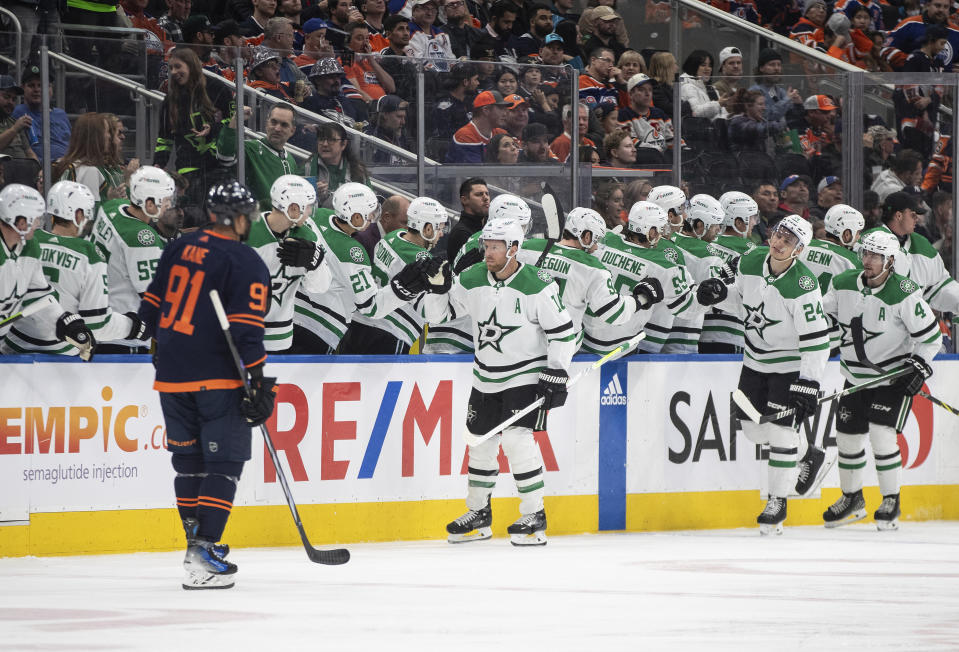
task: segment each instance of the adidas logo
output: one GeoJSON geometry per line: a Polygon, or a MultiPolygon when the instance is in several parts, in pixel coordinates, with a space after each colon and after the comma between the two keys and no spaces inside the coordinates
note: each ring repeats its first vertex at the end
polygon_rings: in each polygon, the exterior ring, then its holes
{"type": "Polygon", "coordinates": [[[622,387],[617,373],[613,377],[607,387],[603,390],[603,394],[600,401],[601,405],[626,405],[627,399],[624,391],[622,387]]]}

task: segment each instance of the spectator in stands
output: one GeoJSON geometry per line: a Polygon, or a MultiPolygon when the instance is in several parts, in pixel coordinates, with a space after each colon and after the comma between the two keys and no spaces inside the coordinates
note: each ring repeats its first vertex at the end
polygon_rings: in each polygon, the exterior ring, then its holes
{"type": "Polygon", "coordinates": [[[782,55],[769,47],[760,51],[756,73],[757,83],[750,87],[750,90],[757,90],[764,95],[766,107],[766,119],[773,123],[785,118],[789,110],[800,111],[803,100],[798,91],[791,87],[785,88],[780,85],[782,77],[782,55]]]}
{"type": "Polygon", "coordinates": [[[381,61],[381,65],[393,80],[396,87],[395,93],[408,101],[413,101],[416,91],[415,68],[410,64],[397,58],[407,56],[406,50],[410,42],[409,19],[394,14],[387,18],[384,25],[389,46],[380,52],[384,57],[381,61]]]}
{"type": "Polygon", "coordinates": [[[317,150],[307,165],[307,176],[328,179],[328,185],[324,187],[317,181],[318,204],[321,194],[324,198],[348,181],[368,185],[370,184],[366,167],[353,150],[352,144],[344,127],[337,123],[323,123],[317,128],[317,150]]]}
{"type": "Polygon", "coordinates": [[[446,25],[441,29],[449,36],[451,49],[455,57],[471,59],[473,47],[483,33],[473,25],[471,16],[465,0],[447,0],[445,5],[446,17],[446,25]]]}
{"type": "Polygon", "coordinates": [[[301,0],[279,0],[276,16],[288,19],[294,29],[294,36],[293,51],[300,51],[302,48],[304,36],[301,31],[301,24],[302,4],[301,0]]]}
{"type": "Polygon", "coordinates": [[[604,181],[599,184],[593,194],[593,208],[603,217],[608,229],[612,229],[623,224],[624,220],[624,193],[621,183],[614,181],[604,181]]]}
{"type": "Polygon", "coordinates": [[[214,49],[212,53],[212,58],[215,69],[214,71],[232,80],[235,76],[233,69],[236,58],[243,55],[245,49],[245,40],[242,36],[237,22],[230,18],[219,23],[213,27],[214,37],[214,49]]]}
{"type": "Polygon", "coordinates": [[[478,177],[473,177],[464,181],[460,186],[459,197],[462,208],[458,222],[450,231],[447,241],[447,259],[453,261],[460,250],[472,234],[481,230],[488,216],[490,195],[486,181],[478,177]]]}
{"type": "Polygon", "coordinates": [[[327,34],[327,39],[338,54],[345,49],[345,43],[347,36],[347,26],[354,22],[365,22],[362,13],[352,4],[354,0],[328,0],[327,5],[329,16],[328,24],[330,28],[327,34]]]}
{"type": "Polygon", "coordinates": [[[522,136],[523,150],[520,156],[520,162],[531,163],[547,163],[554,162],[555,158],[551,156],[549,145],[549,135],[545,125],[538,123],[530,123],[524,128],[522,136]]]}
{"type": "MultiPolygon", "coordinates": [[[[540,59],[543,65],[548,66],[564,66],[567,62],[567,56],[564,50],[564,43],[563,39],[559,34],[551,33],[545,39],[544,45],[540,51],[540,59]]],[[[542,70],[542,77],[544,83],[558,84],[569,79],[569,73],[564,69],[547,68],[542,70]]]]}
{"type": "Polygon", "coordinates": [[[540,67],[536,65],[523,65],[519,71],[518,86],[516,93],[522,96],[528,101],[532,98],[533,94],[537,92],[542,84],[542,73],[540,67]]]}
{"type": "Polygon", "coordinates": [[[912,192],[918,192],[918,185],[921,181],[923,164],[921,156],[913,150],[903,149],[892,161],[889,169],[882,171],[875,179],[870,189],[877,193],[880,202],[884,202],[887,197],[894,192],[906,190],[912,192]]]}
{"type": "MultiPolygon", "coordinates": [[[[129,20],[132,27],[147,30],[157,37],[160,43],[161,50],[158,54],[161,56],[174,46],[168,34],[159,24],[156,19],[145,12],[150,0],[121,0],[120,4],[129,20]]],[[[15,2],[10,4],[14,7],[26,4],[15,2]]]]}
{"type": "Polygon", "coordinates": [[[790,125],[797,129],[803,153],[808,159],[812,160],[822,156],[830,156],[841,159],[836,140],[835,127],[839,108],[828,95],[811,95],[803,102],[804,114],[803,119],[790,125]]]}
{"type": "Polygon", "coordinates": [[[680,76],[681,92],[682,101],[689,104],[694,117],[705,118],[712,120],[719,118],[726,118],[728,114],[724,105],[726,100],[720,103],[718,93],[710,82],[713,66],[713,56],[704,50],[694,50],[683,63],[683,72],[680,76]]]}
{"type": "MultiPolygon", "coordinates": [[[[515,58],[515,48],[518,35],[513,35],[513,28],[518,18],[519,8],[510,0],[496,0],[490,10],[490,19],[485,29],[487,35],[495,41],[496,47],[495,53],[497,57],[508,54],[515,58]]],[[[525,28],[526,23],[522,23],[525,28]]]]}
{"type": "Polygon", "coordinates": [[[304,23],[302,29],[304,36],[302,53],[294,58],[294,64],[308,77],[310,69],[317,61],[321,59],[334,57],[333,48],[326,39],[327,24],[324,20],[317,18],[311,18],[304,23]]]}
{"type": "Polygon", "coordinates": [[[292,101],[291,86],[280,79],[280,55],[266,46],[261,45],[254,48],[253,58],[249,66],[250,86],[274,97],[288,102],[292,101]]]}
{"type": "Polygon", "coordinates": [[[190,205],[202,207],[209,187],[219,179],[215,145],[224,116],[223,111],[217,111],[206,90],[206,82],[199,59],[192,49],[182,46],[173,50],[169,58],[170,78],[167,94],[161,106],[158,135],[155,149],[154,166],[165,168],[173,155],[176,165],[176,171],[188,180],[187,201],[190,205]]]}
{"type": "Polygon", "coordinates": [[[196,14],[187,18],[182,24],[183,43],[187,44],[196,54],[202,66],[213,64],[210,59],[213,48],[213,28],[208,18],[204,15],[196,14]]]}
{"type": "Polygon", "coordinates": [[[597,166],[601,164],[601,159],[599,151],[595,146],[581,146],[579,152],[579,161],[582,163],[587,163],[593,166],[597,166]]]}
{"type": "Polygon", "coordinates": [[[521,96],[515,93],[504,97],[508,105],[505,119],[503,127],[516,140],[518,147],[521,147],[523,130],[529,123],[529,103],[521,96]]]}
{"type": "Polygon", "coordinates": [[[595,108],[591,111],[590,128],[587,136],[594,142],[601,142],[610,132],[622,130],[618,121],[619,108],[607,104],[595,108]]]}
{"type": "Polygon", "coordinates": [[[757,204],[759,211],[757,221],[750,234],[750,239],[756,244],[762,244],[768,241],[768,233],[770,229],[778,220],[778,193],[775,185],[768,182],[761,182],[753,188],[751,196],[757,204]]]}
{"type": "MultiPolygon", "coordinates": [[[[941,101],[940,91],[933,85],[914,84],[916,85],[897,85],[893,97],[900,138],[903,146],[918,151],[925,159],[932,155],[933,137],[937,115],[941,101]]],[[[902,67],[902,72],[935,73],[942,73],[944,68],[940,54],[948,45],[948,30],[940,25],[931,25],[926,28],[920,47],[909,55],[902,67]]]]}
{"type": "Polygon", "coordinates": [[[277,0],[252,0],[253,13],[239,24],[240,29],[243,35],[247,37],[255,37],[264,33],[268,21],[275,16],[277,4],[277,0]]]}
{"type": "Polygon", "coordinates": [[[864,137],[864,169],[870,174],[870,183],[884,170],[888,168],[893,157],[896,141],[896,135],[894,131],[881,125],[874,125],[868,129],[864,137]]]}
{"type": "MultiPolygon", "coordinates": [[[[515,165],[518,161],[520,149],[516,139],[508,133],[498,133],[491,140],[485,154],[485,162],[492,163],[511,165],[515,165]]],[[[509,179],[504,180],[509,182],[509,179]]]]}
{"type": "Polygon", "coordinates": [[[713,85],[719,95],[720,99],[725,98],[730,98],[740,86],[742,81],[743,65],[742,53],[737,47],[729,46],[721,50],[718,57],[719,64],[714,79],[713,85]]]}
{"type": "Polygon", "coordinates": [[[447,163],[481,163],[485,158],[485,151],[493,136],[503,132],[502,128],[506,117],[506,109],[509,105],[498,91],[483,91],[474,98],[473,103],[472,119],[455,133],[447,153],[447,163]]]}
{"type": "Polygon", "coordinates": [[[551,19],[554,27],[564,20],[575,23],[579,21],[580,16],[572,12],[574,0],[552,0],[551,5],[551,9],[552,15],[551,19]]]}
{"type": "Polygon", "coordinates": [[[341,89],[341,82],[344,72],[343,68],[335,58],[320,59],[309,72],[309,80],[313,85],[315,92],[302,103],[303,108],[323,115],[338,122],[350,123],[361,121],[365,115],[358,110],[357,103],[351,102],[343,93],[341,89]]]}
{"type": "Polygon", "coordinates": [[[353,63],[345,67],[345,71],[348,81],[358,90],[364,101],[368,102],[375,101],[389,93],[394,93],[396,88],[392,78],[382,67],[376,57],[363,55],[370,55],[372,51],[369,38],[369,31],[364,23],[351,23],[348,27],[348,35],[347,48],[359,56],[354,56],[353,63]]]}
{"type": "Polygon", "coordinates": [[[126,197],[126,189],[122,162],[117,156],[113,144],[112,126],[108,113],[86,113],[79,116],[74,126],[69,149],[65,155],[54,163],[51,173],[53,181],[67,180],[76,181],[88,187],[95,198],[100,202],[126,197]]]}
{"type": "Polygon", "coordinates": [[[618,94],[616,88],[611,82],[620,72],[615,66],[614,52],[608,48],[601,46],[592,50],[589,56],[589,64],[584,74],[579,76],[579,99],[590,107],[608,103],[614,106],[618,104],[618,94]]]}
{"type": "Polygon", "coordinates": [[[826,3],[822,0],[806,0],[803,16],[792,26],[789,37],[811,48],[819,49],[822,45],[824,40],[824,27],[827,14],[826,3]]]}
{"type": "Polygon", "coordinates": [[[652,106],[654,81],[644,74],[640,73],[633,76],[628,82],[629,106],[618,111],[618,122],[621,128],[627,130],[635,142],[638,150],[637,161],[641,163],[653,163],[662,162],[664,154],[672,147],[674,135],[671,117],[657,107],[652,106]]]}
{"type": "Polygon", "coordinates": [[[364,21],[371,36],[376,35],[382,36],[384,33],[384,20],[388,14],[385,0],[360,0],[357,4],[360,11],[364,17],[364,21]]]}
{"type": "Polygon", "coordinates": [[[23,94],[23,89],[16,85],[14,78],[8,75],[0,75],[0,154],[6,155],[16,159],[25,159],[40,160],[30,147],[28,136],[32,123],[30,115],[24,114],[15,119],[12,115],[17,104],[18,97],[23,94]]]}
{"type": "Polygon", "coordinates": [[[778,218],[793,214],[801,216],[806,220],[810,220],[809,203],[809,188],[812,184],[811,178],[804,175],[793,174],[786,177],[780,185],[779,190],[780,202],[778,208],[778,218]]]}
{"type": "Polygon", "coordinates": [[[159,26],[166,31],[169,36],[170,40],[176,43],[184,43],[183,25],[191,13],[192,0],[166,0],[167,10],[158,20],[159,26]]]}
{"type": "Polygon", "coordinates": [[[564,54],[564,58],[567,64],[579,71],[584,70],[585,66],[586,56],[580,46],[580,34],[577,25],[570,21],[564,21],[555,26],[555,31],[562,39],[564,54]]]}
{"type": "MultiPolygon", "coordinates": [[[[921,16],[910,16],[903,19],[888,35],[884,46],[880,52],[880,56],[896,71],[902,70],[908,55],[921,47],[927,29],[933,25],[948,27],[949,21],[949,0],[927,0],[923,6],[921,16]]],[[[943,63],[946,67],[950,67],[956,54],[959,50],[956,31],[952,29],[949,35],[950,47],[948,55],[943,57],[943,63]]]]}
{"type": "Polygon", "coordinates": [[[837,0],[834,7],[834,12],[843,12],[847,17],[857,28],[865,30],[880,30],[884,29],[882,10],[879,0],[837,0]],[[860,21],[858,26],[856,21],[860,21]]]}
{"type": "MultiPolygon", "coordinates": [[[[376,102],[376,110],[374,119],[367,132],[398,147],[408,150],[413,149],[405,128],[409,103],[395,95],[385,95],[376,102]]],[[[407,164],[406,160],[398,157],[384,150],[376,149],[372,159],[375,164],[400,165],[407,164]]]]}
{"type": "Polygon", "coordinates": [[[499,68],[494,76],[496,86],[495,88],[504,98],[517,92],[518,88],[518,80],[515,71],[511,68],[504,66],[499,68]]]}
{"type": "MultiPolygon", "coordinates": [[[[43,148],[42,137],[42,99],[45,86],[52,102],[54,87],[52,83],[44,83],[39,66],[30,64],[21,74],[21,81],[24,103],[16,106],[11,114],[14,121],[27,114],[31,119],[27,136],[32,150],[42,165],[43,148]]],[[[50,124],[50,153],[53,161],[64,156],[70,143],[71,127],[67,114],[61,108],[51,108],[49,116],[50,124]]]]}
{"type": "Polygon", "coordinates": [[[603,148],[604,158],[607,166],[615,168],[631,168],[635,167],[637,154],[637,149],[630,135],[626,131],[619,130],[606,135],[603,141],[603,148]]]}
{"type": "Polygon", "coordinates": [[[439,33],[440,31],[437,25],[439,7],[438,0],[413,0],[412,4],[411,19],[409,24],[411,37],[418,32],[423,31],[429,36],[433,36],[439,33]]]}
{"type": "Polygon", "coordinates": [[[645,201],[653,187],[652,183],[648,180],[644,179],[636,179],[626,184],[624,191],[624,207],[632,207],[637,201],[645,201]]]}
{"type": "Polygon", "coordinates": [[[738,89],[729,105],[733,115],[728,124],[728,136],[730,147],[734,152],[759,151],[771,156],[775,155],[775,140],[786,128],[785,119],[770,123],[765,117],[765,98],[761,91],[738,89]]]}
{"type": "Polygon", "coordinates": [[[615,83],[618,94],[619,107],[624,107],[629,105],[629,99],[628,92],[626,88],[629,80],[636,74],[642,73],[646,75],[647,71],[646,62],[640,53],[634,50],[626,50],[619,58],[616,65],[619,71],[615,83]]]}
{"type": "Polygon", "coordinates": [[[553,32],[552,14],[550,9],[547,5],[540,3],[530,4],[528,30],[516,40],[516,52],[518,56],[527,56],[538,54],[545,44],[545,37],[553,32]]]}
{"type": "Polygon", "coordinates": [[[299,69],[293,58],[294,30],[293,25],[289,19],[282,17],[275,17],[267,21],[264,32],[262,46],[269,48],[279,56],[279,76],[281,82],[292,85],[299,81],[308,83],[306,74],[299,69]]]}
{"type": "Polygon", "coordinates": [[[407,213],[410,203],[408,199],[399,195],[394,195],[383,201],[379,219],[367,228],[354,234],[353,238],[359,241],[372,260],[376,245],[385,235],[397,229],[406,228],[407,224],[407,213]]]}
{"type": "Polygon", "coordinates": [[[671,119],[674,115],[674,99],[673,81],[679,70],[678,64],[672,54],[668,52],[657,52],[651,57],[649,65],[649,77],[653,80],[652,87],[652,95],[653,105],[664,112],[671,119]]]}
{"type": "MultiPolygon", "coordinates": [[[[550,152],[561,162],[566,162],[569,158],[572,148],[571,134],[572,124],[572,105],[568,104],[563,106],[562,113],[563,133],[550,143],[550,152]]],[[[580,102],[578,109],[578,129],[580,141],[579,146],[585,146],[596,147],[595,143],[586,136],[588,129],[588,107],[584,102],[580,102]]]]}
{"type": "Polygon", "coordinates": [[[829,208],[842,202],[842,183],[839,177],[835,176],[825,176],[820,181],[817,187],[816,205],[810,209],[811,218],[823,220],[829,208]]]}
{"type": "Polygon", "coordinates": [[[603,47],[612,51],[614,62],[627,50],[628,41],[622,42],[617,37],[618,32],[625,34],[622,18],[609,6],[599,6],[587,10],[579,21],[579,25],[583,35],[583,50],[589,58],[596,48],[603,47]]]}
{"type": "Polygon", "coordinates": [[[472,99],[476,92],[479,82],[478,74],[474,65],[465,63],[454,66],[450,73],[442,78],[447,87],[447,92],[439,97],[430,114],[431,138],[441,140],[449,140],[458,129],[469,122],[469,113],[472,106],[472,99]]]}

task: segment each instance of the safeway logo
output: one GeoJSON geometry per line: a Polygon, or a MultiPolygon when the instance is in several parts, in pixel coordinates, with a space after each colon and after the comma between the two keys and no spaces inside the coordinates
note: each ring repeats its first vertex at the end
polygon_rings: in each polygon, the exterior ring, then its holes
{"type": "Polygon", "coordinates": [[[603,391],[600,401],[601,405],[626,405],[627,401],[626,395],[622,387],[617,373],[615,373],[607,386],[603,391]]]}
{"type": "MultiPolygon", "coordinates": [[[[919,432],[919,443],[915,459],[910,465],[909,458],[910,451],[906,438],[902,433],[898,433],[898,443],[900,448],[902,460],[902,468],[915,468],[923,464],[930,454],[933,442],[934,419],[933,410],[933,404],[928,400],[920,396],[916,396],[913,401],[911,411],[916,419],[919,432]]],[[[923,391],[930,392],[929,388],[923,384],[923,391]]]]}

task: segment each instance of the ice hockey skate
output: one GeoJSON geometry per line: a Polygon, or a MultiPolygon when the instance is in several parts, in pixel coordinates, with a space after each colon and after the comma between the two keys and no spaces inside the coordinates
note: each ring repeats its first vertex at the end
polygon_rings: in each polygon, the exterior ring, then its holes
{"type": "Polygon", "coordinates": [[[891,530],[897,530],[899,527],[900,505],[900,498],[898,493],[882,497],[884,499],[874,514],[874,518],[878,530],[882,531],[891,530]]]}
{"type": "Polygon", "coordinates": [[[760,527],[760,535],[767,535],[772,534],[781,535],[783,531],[783,527],[782,523],[785,521],[787,513],[786,500],[785,498],[769,496],[766,506],[762,513],[757,517],[757,522],[760,527]]]}
{"type": "Polygon", "coordinates": [[[828,528],[833,528],[853,523],[865,518],[866,514],[865,504],[861,489],[851,493],[843,493],[841,497],[823,513],[824,525],[828,528]]]}
{"type": "Polygon", "coordinates": [[[185,590],[222,589],[232,588],[235,583],[236,565],[221,558],[213,550],[214,546],[212,542],[198,540],[188,547],[183,564],[187,574],[182,585],[185,590]]]}
{"type": "Polygon", "coordinates": [[[448,533],[448,542],[455,543],[484,540],[491,538],[492,534],[491,526],[492,520],[491,507],[488,500],[487,505],[479,510],[470,510],[462,516],[449,523],[446,528],[448,533]]]}
{"type": "Polygon", "coordinates": [[[545,532],[547,525],[546,517],[544,509],[532,514],[524,515],[507,528],[512,545],[517,546],[546,545],[547,539],[545,532]]]}
{"type": "MultiPolygon", "coordinates": [[[[198,519],[190,517],[181,519],[184,530],[188,547],[197,543],[196,535],[199,525],[198,519]]],[[[222,543],[215,543],[213,546],[214,553],[220,558],[224,558],[230,553],[230,548],[228,544],[222,543]]]]}
{"type": "Polygon", "coordinates": [[[819,487],[826,475],[836,462],[837,457],[827,455],[826,451],[814,445],[810,445],[805,456],[799,461],[797,479],[795,487],[796,494],[801,497],[813,492],[819,487]]]}

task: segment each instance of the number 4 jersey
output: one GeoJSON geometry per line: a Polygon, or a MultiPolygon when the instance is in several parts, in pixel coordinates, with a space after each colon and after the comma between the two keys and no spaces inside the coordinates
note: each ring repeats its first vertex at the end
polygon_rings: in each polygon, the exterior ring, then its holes
{"type": "Polygon", "coordinates": [[[161,392],[187,392],[241,387],[242,383],[211,303],[210,290],[218,291],[230,324],[230,330],[244,365],[250,367],[262,363],[266,357],[264,345],[264,322],[270,298],[270,274],[265,264],[255,251],[246,245],[205,229],[185,235],[167,246],[160,259],[155,277],[146,290],[139,314],[157,341],[155,389],[161,392]]]}

